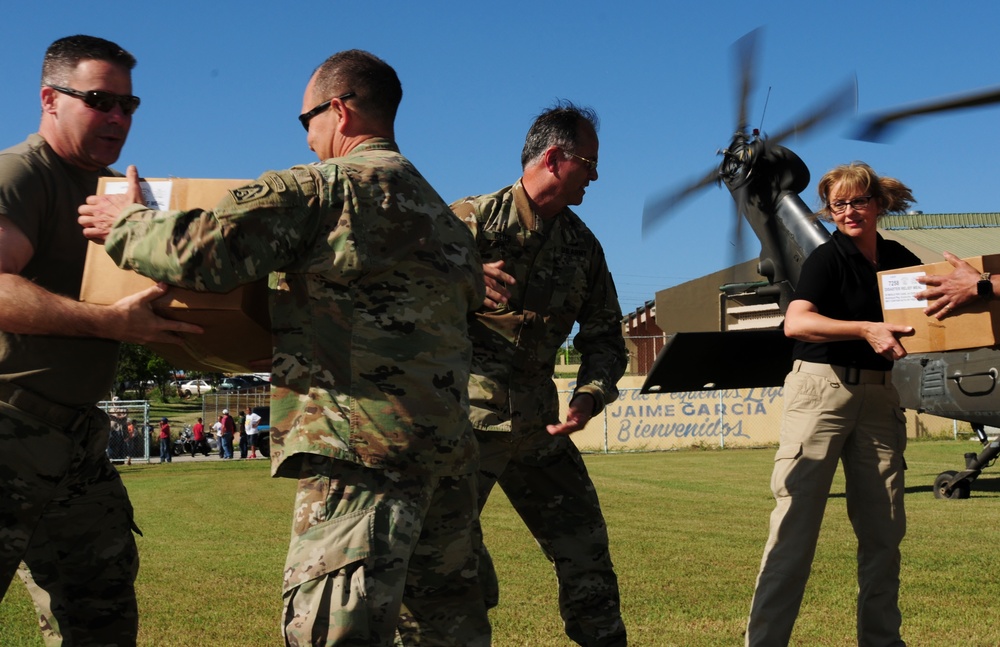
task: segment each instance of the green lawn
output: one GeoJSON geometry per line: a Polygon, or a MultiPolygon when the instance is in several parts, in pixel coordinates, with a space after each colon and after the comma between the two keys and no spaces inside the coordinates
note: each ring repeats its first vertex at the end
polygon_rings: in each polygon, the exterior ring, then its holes
{"type": "MultiPolygon", "coordinates": [[[[633,645],[691,647],[742,644],[742,633],[773,502],[768,485],[773,449],[588,456],[587,463],[602,497],[623,597],[623,610],[633,645]]],[[[138,584],[141,613],[140,646],[234,646],[279,645],[280,580],[289,528],[294,483],[269,478],[266,461],[182,463],[121,467],[145,536],[138,539],[143,561],[138,584]]],[[[967,441],[911,442],[907,455],[908,536],[904,543],[902,601],[904,638],[913,646],[995,647],[1000,644],[1000,628],[993,605],[1000,594],[994,567],[1000,515],[1000,472],[987,474],[974,486],[971,500],[936,501],[930,487],[937,473],[962,466],[962,454],[978,447],[967,441]]],[[[568,646],[557,614],[554,575],[499,490],[483,513],[484,529],[501,578],[502,604],[492,612],[495,646],[568,646]]],[[[793,638],[794,646],[851,646],[854,642],[855,546],[845,509],[842,478],[833,489],[810,583],[793,638]]],[[[42,645],[22,583],[16,580],[0,607],[0,645],[42,645]]]]}

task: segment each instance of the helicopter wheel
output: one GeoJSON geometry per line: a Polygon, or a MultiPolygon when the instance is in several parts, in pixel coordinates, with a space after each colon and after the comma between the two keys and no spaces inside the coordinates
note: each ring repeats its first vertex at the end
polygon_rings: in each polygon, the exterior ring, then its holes
{"type": "Polygon", "coordinates": [[[933,486],[935,498],[942,499],[967,499],[970,497],[971,487],[969,482],[964,479],[953,484],[949,488],[948,483],[957,475],[957,471],[945,471],[938,475],[933,486]]]}

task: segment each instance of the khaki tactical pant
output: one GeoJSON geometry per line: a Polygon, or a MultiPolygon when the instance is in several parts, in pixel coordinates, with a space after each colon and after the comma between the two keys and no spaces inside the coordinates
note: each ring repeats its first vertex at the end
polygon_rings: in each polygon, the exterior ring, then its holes
{"type": "Polygon", "coordinates": [[[889,372],[865,371],[852,375],[835,366],[796,361],[784,384],[785,410],[771,484],[776,501],[750,613],[745,644],[751,647],[788,645],[812,564],[825,507],[838,461],[843,463],[846,482],[847,511],[858,541],[857,641],[861,647],[896,647],[904,645],[900,637],[901,614],[898,605],[901,542],[905,533],[903,452],[906,444],[905,422],[889,372]]]}
{"type": "Polygon", "coordinates": [[[291,542],[285,568],[283,626],[286,645],[295,647],[343,645],[358,646],[392,646],[398,629],[401,645],[469,647],[487,647],[490,643],[490,627],[477,576],[475,542],[478,524],[473,475],[454,477],[419,476],[367,468],[352,463],[315,456],[305,458],[295,503],[291,542]]]}
{"type": "MultiPolygon", "coordinates": [[[[619,590],[610,554],[607,529],[596,492],[579,452],[569,437],[552,437],[543,429],[530,438],[506,432],[476,431],[480,446],[481,461],[477,484],[480,509],[485,506],[494,484],[498,483],[555,569],[558,582],[560,611],[566,633],[575,643],[589,647],[616,647],[627,644],[625,626],[621,616],[619,590]]],[[[497,577],[486,547],[480,546],[480,577],[489,607],[497,606],[499,599],[497,577]]]]}
{"type": "MultiPolygon", "coordinates": [[[[106,455],[110,420],[96,407],[82,413],[70,423],[55,425],[0,400],[0,540],[0,598],[5,593],[16,570],[25,582],[35,605],[46,645],[135,645],[138,620],[134,583],[140,561],[133,535],[132,509],[122,481],[106,455]]],[[[44,406],[36,406],[35,413],[45,413],[44,406]]]]}

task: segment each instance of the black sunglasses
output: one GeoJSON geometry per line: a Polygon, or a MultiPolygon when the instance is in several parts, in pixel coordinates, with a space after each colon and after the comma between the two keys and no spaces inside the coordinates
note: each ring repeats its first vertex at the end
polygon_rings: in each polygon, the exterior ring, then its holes
{"type": "MultiPolygon", "coordinates": [[[[308,132],[310,121],[316,116],[322,113],[328,109],[334,99],[330,99],[316,106],[310,110],[298,116],[298,118],[304,129],[308,132]]],[[[342,101],[346,100],[357,95],[352,91],[334,98],[342,101]]]]}
{"type": "Polygon", "coordinates": [[[117,103],[124,115],[129,116],[133,114],[140,104],[140,98],[132,95],[120,95],[105,91],[96,90],[86,91],[81,91],[66,87],[51,85],[51,88],[61,93],[79,98],[90,108],[106,113],[111,111],[117,103]]]}

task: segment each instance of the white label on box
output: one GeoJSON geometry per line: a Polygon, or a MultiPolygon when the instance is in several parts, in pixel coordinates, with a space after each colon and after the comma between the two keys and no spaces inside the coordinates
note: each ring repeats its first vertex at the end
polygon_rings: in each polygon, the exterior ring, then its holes
{"type": "MultiPolygon", "coordinates": [[[[140,181],[140,185],[144,201],[147,207],[151,209],[160,211],[169,209],[172,187],[173,183],[170,180],[149,182],[145,181],[140,181]]],[[[121,181],[107,182],[105,188],[106,194],[124,194],[128,186],[128,182],[122,179],[121,181]]]]}
{"type": "Polygon", "coordinates": [[[915,294],[926,289],[924,285],[916,281],[916,277],[925,276],[926,272],[916,272],[912,273],[888,274],[882,276],[882,296],[885,310],[891,310],[917,308],[923,308],[927,307],[927,301],[916,299],[915,294]]]}

